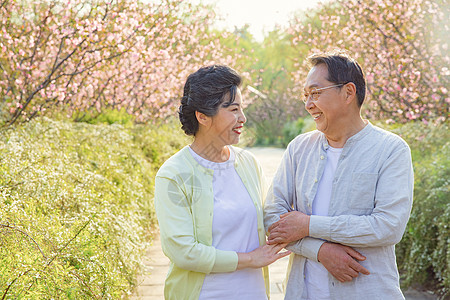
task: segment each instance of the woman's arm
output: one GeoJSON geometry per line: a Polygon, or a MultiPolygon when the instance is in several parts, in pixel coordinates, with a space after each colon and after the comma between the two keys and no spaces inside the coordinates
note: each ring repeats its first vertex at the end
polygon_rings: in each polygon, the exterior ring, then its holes
{"type": "Polygon", "coordinates": [[[160,229],[162,249],[165,255],[176,265],[180,268],[192,271],[205,273],[208,274],[212,272],[231,272],[237,269],[250,268],[259,268],[267,265],[289,254],[289,251],[278,253],[287,245],[264,245],[248,253],[237,253],[234,251],[225,251],[217,249],[212,246],[208,246],[197,241],[195,237],[195,227],[191,210],[191,203],[189,197],[179,186],[176,181],[167,177],[157,176],[155,180],[155,207],[160,229]]]}
{"type": "Polygon", "coordinates": [[[201,243],[197,241],[196,237],[194,221],[191,209],[191,201],[190,196],[184,191],[180,187],[176,180],[167,176],[162,175],[155,177],[155,207],[160,229],[160,234],[162,249],[165,255],[176,265],[180,268],[197,272],[207,273],[214,272],[231,272],[237,269],[238,261],[238,256],[236,252],[219,250],[201,243]]]}

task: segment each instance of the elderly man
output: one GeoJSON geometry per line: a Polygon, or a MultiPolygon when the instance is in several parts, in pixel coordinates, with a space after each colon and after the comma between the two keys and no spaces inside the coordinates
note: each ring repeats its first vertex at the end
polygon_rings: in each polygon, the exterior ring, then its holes
{"type": "Polygon", "coordinates": [[[396,135],[379,128],[361,118],[360,112],[365,96],[365,79],[362,69],[356,61],[343,54],[324,54],[310,57],[312,68],[308,74],[304,88],[305,107],[316,123],[317,130],[297,136],[288,146],[265,203],[265,227],[269,234],[268,243],[290,243],[287,248],[293,252],[289,264],[285,299],[404,299],[399,284],[399,276],[396,264],[394,245],[401,240],[411,211],[413,188],[413,174],[410,150],[406,142],[396,135]]]}

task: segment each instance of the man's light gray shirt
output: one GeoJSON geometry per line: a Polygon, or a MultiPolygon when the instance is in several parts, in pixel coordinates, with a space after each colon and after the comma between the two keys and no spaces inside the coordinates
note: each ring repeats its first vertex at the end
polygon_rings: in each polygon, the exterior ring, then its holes
{"type": "MultiPolygon", "coordinates": [[[[409,146],[398,136],[368,123],[362,130],[347,140],[337,165],[329,209],[329,216],[311,216],[309,231],[310,236],[289,245],[288,249],[295,253],[291,255],[288,269],[285,299],[306,299],[306,290],[304,286],[304,266],[306,258],[316,261],[319,249],[325,240],[349,246],[366,256],[366,260],[359,262],[372,273],[368,275],[361,274],[350,282],[341,283],[329,274],[330,299],[404,299],[399,284],[394,245],[401,240],[411,211],[413,194],[413,171],[409,146]]],[[[266,229],[279,219],[279,215],[294,210],[311,215],[312,205],[327,158],[328,142],[324,134],[316,130],[296,137],[288,146],[278,169],[267,197],[264,210],[265,214],[264,220],[266,229]]]]}

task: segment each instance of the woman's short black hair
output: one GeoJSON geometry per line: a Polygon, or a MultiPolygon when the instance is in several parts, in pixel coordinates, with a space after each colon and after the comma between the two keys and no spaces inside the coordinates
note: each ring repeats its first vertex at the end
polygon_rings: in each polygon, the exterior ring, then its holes
{"type": "Polygon", "coordinates": [[[196,110],[208,116],[214,116],[223,102],[226,107],[234,102],[237,90],[241,84],[242,80],[241,76],[234,70],[228,66],[220,65],[213,65],[200,68],[199,70],[189,75],[185,84],[182,98],[178,113],[182,128],[186,134],[195,136],[199,128],[199,124],[195,114],[196,110]],[[228,102],[224,103],[226,97],[228,102]]]}

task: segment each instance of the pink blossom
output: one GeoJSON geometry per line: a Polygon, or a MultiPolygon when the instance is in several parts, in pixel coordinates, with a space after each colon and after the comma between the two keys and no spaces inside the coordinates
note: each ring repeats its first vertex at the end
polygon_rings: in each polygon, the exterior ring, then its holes
{"type": "MultiPolygon", "coordinates": [[[[410,1],[367,0],[369,1],[339,1],[341,8],[333,11],[327,10],[319,11],[318,16],[328,15],[321,19],[321,28],[312,22],[302,22],[310,31],[303,30],[300,26],[291,26],[290,33],[294,38],[307,36],[308,40],[298,42],[297,49],[307,48],[311,54],[317,48],[322,51],[336,45],[345,49],[362,63],[367,75],[367,82],[369,86],[367,104],[368,112],[371,116],[403,122],[425,116],[435,118],[443,114],[447,115],[448,108],[440,101],[434,101],[432,95],[441,97],[442,88],[446,88],[441,82],[448,72],[448,56],[442,49],[446,47],[447,41],[440,42],[430,36],[429,27],[434,26],[438,27],[445,22],[445,14],[437,13],[430,14],[429,11],[437,12],[435,3],[426,0],[410,1]],[[335,28],[336,16],[345,17],[347,23],[335,28]],[[380,109],[381,106],[393,112],[386,112],[380,109]]],[[[296,75],[292,77],[303,81],[306,76],[309,67],[300,63],[296,75]]]]}
{"type": "Polygon", "coordinates": [[[164,58],[162,59],[169,59],[170,57],[169,52],[166,50],[160,49],[162,50],[159,50],[158,54],[164,58]]]}

